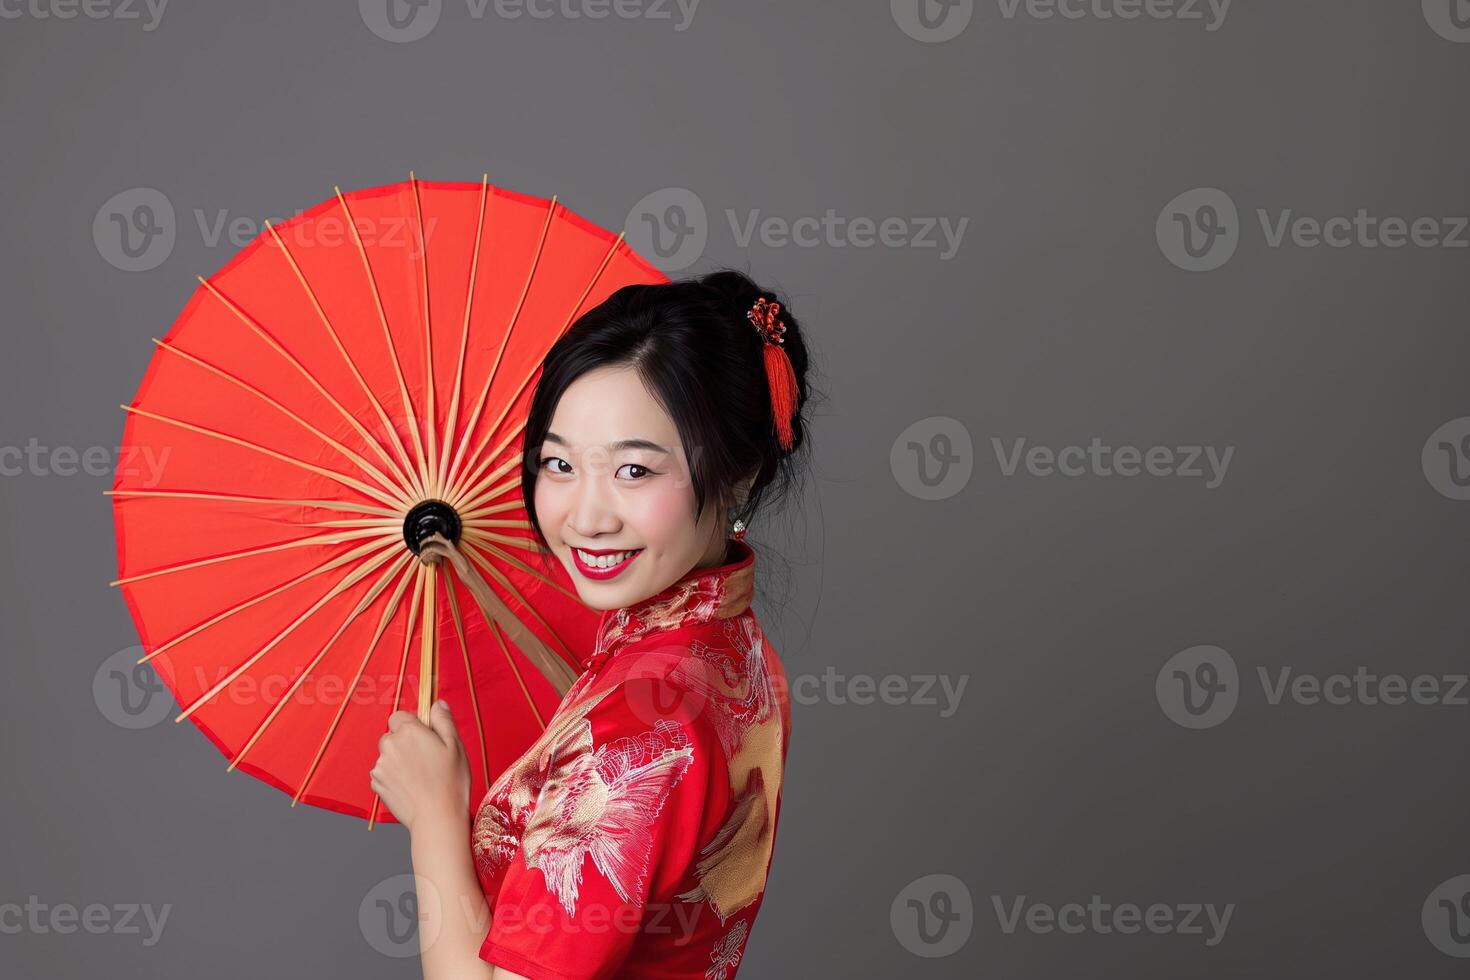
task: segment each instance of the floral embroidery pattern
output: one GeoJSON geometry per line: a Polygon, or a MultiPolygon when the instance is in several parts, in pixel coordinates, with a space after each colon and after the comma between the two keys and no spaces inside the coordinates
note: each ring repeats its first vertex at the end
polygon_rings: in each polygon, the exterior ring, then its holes
{"type": "Polygon", "coordinates": [[[734,925],[727,934],[718,941],[711,952],[712,965],[705,973],[706,980],[725,980],[728,971],[733,971],[739,963],[748,932],[748,924],[744,919],[734,925]]]}
{"type": "Polygon", "coordinates": [[[624,737],[592,751],[591,727],[584,719],[579,728],[574,753],[546,784],[522,841],[527,867],[541,868],[548,886],[568,913],[574,916],[584,859],[589,856],[623,901],[634,901],[640,895],[653,843],[651,828],[668,795],[693,761],[693,748],[679,726],[662,720],[641,738],[624,737]]]}
{"type": "Polygon", "coordinates": [[[640,737],[623,737],[602,746],[595,746],[587,713],[611,691],[611,687],[557,715],[530,752],[493,785],[477,815],[471,845],[485,875],[492,878],[522,850],[527,868],[540,868],[550,890],[570,916],[575,914],[584,861],[588,856],[625,902],[640,894],[653,842],[651,828],[669,793],[693,761],[693,747],[681,727],[664,719],[640,737]]]}
{"type": "Polygon", "coordinates": [[[585,725],[586,715],[609,693],[609,689],[570,705],[564,700],[535,744],[490,786],[477,813],[471,840],[478,870],[486,879],[494,879],[513,858],[520,845],[521,833],[532,813],[540,787],[549,775],[560,747],[573,738],[579,725],[585,725]]]}

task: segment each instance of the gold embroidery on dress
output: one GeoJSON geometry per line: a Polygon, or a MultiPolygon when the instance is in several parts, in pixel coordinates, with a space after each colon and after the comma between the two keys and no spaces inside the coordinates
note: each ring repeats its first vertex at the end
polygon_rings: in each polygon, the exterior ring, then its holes
{"type": "Polygon", "coordinates": [[[742,947],[747,937],[749,926],[747,920],[740,920],[714,945],[711,954],[712,964],[705,973],[706,980],[725,980],[728,971],[733,971],[739,963],[742,953],[742,947]]]}
{"type": "Polygon", "coordinates": [[[679,665],[674,672],[718,709],[710,712],[728,761],[733,810],[711,841],[702,850],[696,869],[698,885],[677,897],[694,902],[708,899],[722,923],[755,900],[763,892],[773,845],[776,808],[783,777],[783,732],[764,657],[762,635],[753,618],[727,624],[725,631],[742,662],[737,666],[726,656],[713,654],[701,643],[694,652],[705,670],[679,665]]]}
{"type": "Polygon", "coordinates": [[[589,857],[624,902],[640,898],[653,845],[652,827],[667,798],[693,761],[693,748],[680,727],[661,719],[647,740],[623,737],[593,750],[590,723],[580,723],[575,754],[555,769],[553,777],[546,782],[522,841],[527,866],[541,869],[549,886],[569,915],[574,915],[585,857],[589,857]]]}
{"type": "Polygon", "coordinates": [[[616,688],[608,688],[558,713],[532,749],[494,783],[478,812],[471,841],[477,860],[491,877],[521,849],[527,868],[537,868],[569,916],[575,913],[585,858],[589,857],[624,902],[641,895],[653,844],[652,827],[667,798],[693,760],[693,748],[681,727],[663,718],[639,738],[623,737],[595,747],[587,713],[616,688]]]}

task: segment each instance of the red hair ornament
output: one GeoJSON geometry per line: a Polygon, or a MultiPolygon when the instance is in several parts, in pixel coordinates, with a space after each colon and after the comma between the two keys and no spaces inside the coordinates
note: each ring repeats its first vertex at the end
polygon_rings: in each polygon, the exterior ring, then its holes
{"type": "Polygon", "coordinates": [[[769,387],[775,428],[782,449],[790,450],[794,442],[793,418],[799,391],[794,369],[784,347],[785,323],[779,319],[781,306],[762,297],[758,299],[747,314],[748,319],[762,335],[764,361],[769,387]]]}

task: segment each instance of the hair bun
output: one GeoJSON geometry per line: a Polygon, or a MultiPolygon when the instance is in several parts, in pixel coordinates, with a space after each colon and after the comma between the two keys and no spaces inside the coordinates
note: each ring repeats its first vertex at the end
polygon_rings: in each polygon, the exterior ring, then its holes
{"type": "Polygon", "coordinates": [[[760,359],[770,401],[770,419],[774,438],[783,456],[792,453],[801,443],[804,425],[800,413],[807,397],[806,373],[808,360],[805,345],[788,304],[773,291],[764,289],[746,274],[737,270],[725,269],[704,275],[694,281],[710,294],[721,316],[741,329],[753,332],[759,343],[760,359]]]}

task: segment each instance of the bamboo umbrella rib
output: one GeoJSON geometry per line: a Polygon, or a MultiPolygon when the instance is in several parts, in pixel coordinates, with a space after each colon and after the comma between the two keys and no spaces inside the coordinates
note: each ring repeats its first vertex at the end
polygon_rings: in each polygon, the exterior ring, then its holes
{"type": "Polygon", "coordinates": [[[404,553],[397,563],[388,567],[358,604],[344,618],[342,622],[313,659],[301,672],[257,727],[245,744],[228,764],[226,772],[233,771],[243,758],[285,707],[306,679],[317,667],[337,641],[355,620],[373,604],[392,578],[413,557],[411,553],[404,553]]]}
{"type": "Polygon", "coordinates": [[[463,493],[457,498],[463,508],[472,509],[489,502],[504,494],[516,491],[520,485],[519,477],[495,486],[490,486],[494,481],[512,469],[518,466],[523,459],[523,454],[517,453],[515,457],[508,461],[495,471],[487,475],[473,488],[463,493]]]}
{"type": "Polygon", "coordinates": [[[572,657],[566,644],[555,631],[515,587],[504,574],[491,563],[477,548],[469,547],[464,549],[471,559],[492,575],[526,610],[528,614],[544,627],[557,643],[567,658],[572,657]]]}
{"type": "MultiPolygon", "coordinates": [[[[614,254],[623,241],[624,234],[620,233],[604,257],[598,268],[577,300],[572,306],[562,327],[552,338],[553,345],[571,324],[576,313],[601,277],[614,254]]],[[[481,451],[504,421],[511,408],[517,401],[530,383],[541,370],[539,359],[535,367],[527,374],[516,391],[506,402],[500,416],[488,430],[476,451],[476,455],[481,451]]],[[[463,482],[468,483],[475,481],[476,477],[473,473],[463,482]]],[[[493,455],[482,460],[482,465],[494,458],[493,455]]],[[[451,484],[455,474],[451,473],[451,484]]]]}
{"type": "Polygon", "coordinates": [[[519,668],[515,665],[513,656],[505,640],[503,632],[498,623],[492,621],[490,625],[492,633],[496,638],[502,652],[513,673],[523,695],[539,727],[544,731],[546,727],[546,722],[530,693],[519,668]]]}
{"type": "MultiPolygon", "coordinates": [[[[531,522],[523,519],[492,519],[483,517],[474,519],[462,519],[463,525],[482,529],[497,527],[530,531],[532,527],[531,522]]],[[[353,520],[349,521],[314,522],[315,525],[326,526],[368,526],[371,522],[375,527],[383,522],[374,523],[367,520],[353,520]]]]}
{"type": "MultiPolygon", "coordinates": [[[[237,304],[226,296],[212,283],[202,277],[196,277],[209,292],[223,303],[243,323],[273,350],[295,368],[348,422],[371,447],[376,448],[386,461],[393,465],[376,441],[356,417],[341,404],[304,365],[237,304]]],[[[405,473],[405,482],[411,482],[405,473]]],[[[388,426],[391,433],[393,428],[388,426]]]]}
{"type": "Polygon", "coordinates": [[[359,513],[378,514],[385,516],[397,516],[401,511],[388,508],[356,503],[318,498],[278,498],[225,494],[208,491],[158,490],[118,490],[104,490],[102,494],[125,497],[195,499],[253,504],[258,505],[314,507],[359,513]]]}
{"type": "MultiPolygon", "coordinates": [[[[400,709],[409,650],[411,646],[420,605],[423,598],[424,568],[421,563],[415,570],[415,585],[414,596],[410,604],[392,709],[388,716],[400,709]]],[[[381,799],[380,795],[375,792],[369,815],[368,830],[373,830],[381,799]]],[[[383,731],[387,731],[387,719],[385,719],[383,731]]]]}
{"type": "Polygon", "coordinates": [[[425,725],[429,723],[432,698],[437,697],[438,679],[438,665],[436,640],[437,620],[436,604],[438,580],[438,563],[426,567],[425,574],[426,579],[419,656],[418,717],[425,725]]]}
{"type": "Polygon", "coordinates": [[[383,537],[381,530],[365,530],[359,531],[330,533],[314,535],[303,538],[224,553],[165,566],[115,580],[109,585],[117,586],[224,562],[306,546],[335,544],[368,537],[383,537]]]}
{"type": "Polygon", "coordinates": [[[532,554],[540,554],[540,547],[531,539],[515,537],[477,529],[466,529],[462,534],[472,540],[492,542],[518,548],[532,554]]]}
{"type": "Polygon", "coordinates": [[[323,596],[266,644],[240,664],[211,688],[193,701],[174,719],[176,723],[193,714],[255,663],[331,600],[344,592],[358,581],[392,558],[393,552],[389,552],[365,562],[347,574],[323,596]]]}
{"type": "MultiPolygon", "coordinates": [[[[485,493],[487,487],[497,479],[521,465],[524,461],[524,452],[518,449],[512,456],[504,461],[472,487],[465,489],[469,481],[464,481],[451,494],[451,498],[465,508],[472,508],[493,498],[494,494],[519,485],[520,481],[518,476],[490,494],[485,493]]],[[[500,458],[500,454],[506,450],[510,444],[524,428],[526,420],[522,420],[507,433],[505,438],[486,458],[491,460],[500,458]]]]}
{"type": "Polygon", "coordinates": [[[394,370],[403,407],[417,458],[417,474],[420,486],[427,489],[428,483],[423,446],[420,437],[416,411],[408,392],[402,365],[388,324],[379,286],[368,255],[357,228],[350,209],[339,187],[334,187],[335,193],[347,217],[349,227],[370,286],[383,335],[394,370]]]}
{"type": "Polygon", "coordinates": [[[404,566],[397,586],[384,608],[373,637],[365,647],[363,656],[342,703],[337,710],[317,749],[314,757],[293,797],[291,805],[295,806],[306,791],[339,725],[346,708],[357,688],[368,664],[387,626],[400,608],[400,603],[407,586],[413,580],[412,567],[404,566]]]}
{"type": "Polygon", "coordinates": [[[369,527],[385,530],[402,528],[403,521],[396,519],[365,518],[363,519],[350,519],[327,521],[302,522],[297,526],[314,527],[351,527],[364,528],[369,527]]]}
{"type": "Polygon", "coordinates": [[[403,485],[393,480],[363,457],[316,427],[269,395],[240,378],[166,341],[152,338],[153,342],[162,349],[169,351],[254,395],[303,427],[353,462],[366,473],[374,477],[386,490],[398,494],[398,503],[406,508],[412,505],[410,499],[406,494],[403,485]]]}
{"type": "Polygon", "coordinates": [[[485,786],[490,786],[490,775],[488,757],[488,744],[479,705],[463,622],[454,586],[456,582],[452,568],[446,569],[446,593],[454,627],[463,658],[467,687],[481,751],[481,765],[485,786]]]}
{"type": "Polygon", "coordinates": [[[426,393],[426,405],[424,425],[426,446],[426,460],[427,480],[433,497],[437,498],[442,496],[437,465],[436,426],[437,421],[432,333],[431,303],[428,273],[427,244],[423,220],[421,197],[417,180],[414,171],[409,171],[410,185],[413,193],[419,249],[418,262],[421,274],[421,287],[423,302],[422,316],[424,329],[424,346],[426,393]]]}
{"type": "Polygon", "coordinates": [[[123,410],[241,446],[329,478],[387,506],[393,506],[397,501],[382,492],[345,474],[307,462],[239,437],[128,405],[119,405],[123,410]]]}
{"type": "Polygon", "coordinates": [[[488,172],[482,178],[481,194],[476,233],[468,280],[461,334],[461,339],[454,386],[450,402],[450,409],[439,464],[439,471],[442,475],[448,471],[450,450],[453,443],[458,421],[458,415],[462,394],[462,386],[473,304],[488,195],[488,172]]]}
{"type": "Polygon", "coordinates": [[[147,662],[174,646],[233,615],[283,592],[287,589],[348,562],[356,560],[376,550],[389,550],[398,542],[370,541],[370,542],[307,571],[293,579],[232,607],[174,637],[136,661],[140,664],[147,662]]]}
{"type": "Polygon", "coordinates": [[[547,214],[527,276],[507,327],[502,335],[500,346],[477,400],[476,406],[463,433],[446,481],[449,486],[453,487],[471,435],[480,418],[491,387],[535,277],[557,206],[557,199],[555,194],[549,203],[547,214]]]}
{"type": "Polygon", "coordinates": [[[397,470],[403,481],[422,496],[423,488],[415,483],[412,473],[413,468],[408,453],[378,398],[367,383],[328,317],[315,292],[299,266],[293,254],[270,222],[266,220],[265,225],[281,249],[299,282],[307,294],[320,320],[345,363],[374,408],[380,422],[403,459],[402,464],[389,456],[385,448],[366,431],[354,417],[350,418],[360,433],[385,461],[397,470]]]}
{"type": "Polygon", "coordinates": [[[513,556],[508,552],[486,541],[482,534],[472,534],[467,536],[469,540],[479,542],[483,548],[494,556],[509,564],[513,565],[528,575],[532,576],[542,583],[556,590],[571,599],[580,599],[576,595],[513,556]]]}
{"type": "Polygon", "coordinates": [[[460,511],[462,521],[467,523],[474,519],[491,514],[514,510],[523,505],[521,500],[509,500],[499,503],[481,505],[472,509],[460,511]]]}

